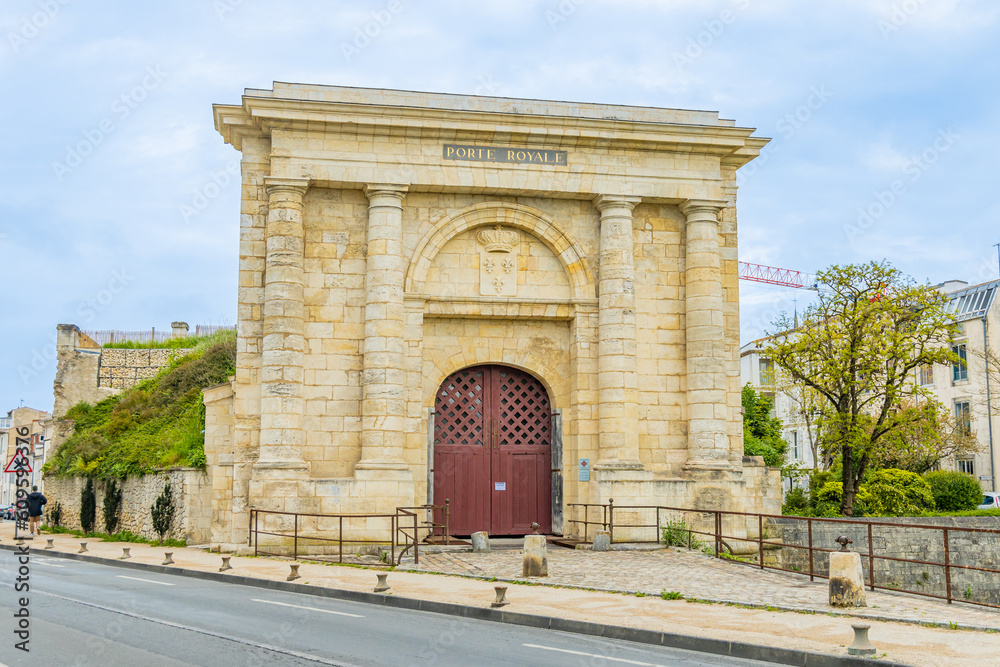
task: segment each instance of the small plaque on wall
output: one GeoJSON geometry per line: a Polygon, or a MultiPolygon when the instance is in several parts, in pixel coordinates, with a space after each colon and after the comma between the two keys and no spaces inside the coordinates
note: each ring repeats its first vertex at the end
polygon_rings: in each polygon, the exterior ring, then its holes
{"type": "Polygon", "coordinates": [[[589,458],[579,458],[579,466],[578,481],[590,481],[590,462],[589,458]]]}

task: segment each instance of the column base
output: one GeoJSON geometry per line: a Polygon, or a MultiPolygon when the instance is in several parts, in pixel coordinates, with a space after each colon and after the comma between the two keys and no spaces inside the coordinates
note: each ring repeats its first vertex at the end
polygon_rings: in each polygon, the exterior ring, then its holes
{"type": "Polygon", "coordinates": [[[739,468],[735,466],[727,459],[694,459],[686,462],[683,467],[684,471],[693,473],[700,472],[714,472],[718,471],[729,472],[736,472],[739,468]]]}
{"type": "Polygon", "coordinates": [[[404,461],[398,460],[385,459],[381,460],[372,459],[359,461],[355,466],[355,470],[390,470],[409,471],[410,467],[404,461]]]}

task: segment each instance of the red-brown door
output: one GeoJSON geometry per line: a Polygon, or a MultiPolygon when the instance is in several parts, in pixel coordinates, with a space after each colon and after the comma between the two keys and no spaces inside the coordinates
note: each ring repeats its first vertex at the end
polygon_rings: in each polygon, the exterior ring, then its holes
{"type": "Polygon", "coordinates": [[[551,407],[545,387],[532,376],[520,370],[501,366],[476,366],[460,370],[448,377],[439,388],[435,403],[434,490],[435,505],[450,499],[451,512],[450,529],[453,535],[466,535],[484,529],[492,535],[521,535],[530,533],[531,522],[539,522],[541,532],[551,532],[550,454],[551,450],[551,407]]]}

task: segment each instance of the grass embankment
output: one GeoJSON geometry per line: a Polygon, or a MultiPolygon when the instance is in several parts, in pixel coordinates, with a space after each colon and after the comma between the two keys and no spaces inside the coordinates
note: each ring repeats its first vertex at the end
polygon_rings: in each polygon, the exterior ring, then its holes
{"type": "Polygon", "coordinates": [[[72,407],[64,418],[76,420],[76,431],[54,454],[43,470],[48,474],[89,476],[106,479],[146,474],[174,466],[200,467],[205,465],[204,443],[205,413],[201,390],[224,381],[235,372],[236,336],[233,330],[218,332],[207,337],[189,354],[176,358],[155,377],[94,405],[80,403],[72,407]]]}
{"type": "Polygon", "coordinates": [[[168,539],[162,541],[148,539],[127,531],[111,534],[96,532],[85,533],[82,531],[69,529],[59,526],[41,525],[40,532],[71,535],[76,537],[100,539],[106,542],[119,542],[147,544],[152,546],[183,547],[187,546],[186,540],[168,539]]]}
{"type": "Polygon", "coordinates": [[[214,339],[220,332],[202,336],[188,336],[157,341],[133,341],[129,340],[106,343],[102,347],[106,349],[192,349],[214,339]]]}

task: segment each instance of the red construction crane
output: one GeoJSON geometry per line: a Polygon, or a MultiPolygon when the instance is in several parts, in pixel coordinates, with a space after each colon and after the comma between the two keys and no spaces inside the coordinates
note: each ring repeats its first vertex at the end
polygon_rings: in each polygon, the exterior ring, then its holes
{"type": "Polygon", "coordinates": [[[812,288],[806,285],[807,274],[799,271],[768,266],[743,262],[738,262],[739,279],[793,288],[812,288]]]}

